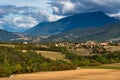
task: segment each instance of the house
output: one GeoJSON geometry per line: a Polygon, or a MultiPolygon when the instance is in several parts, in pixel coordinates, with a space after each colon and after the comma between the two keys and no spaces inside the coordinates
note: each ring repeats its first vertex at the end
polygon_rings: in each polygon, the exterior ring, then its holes
{"type": "Polygon", "coordinates": [[[23,44],[28,44],[28,42],[23,42],[23,44]]]}
{"type": "Polygon", "coordinates": [[[97,44],[97,43],[93,41],[87,41],[85,44],[87,47],[92,48],[98,45],[97,44]]]}
{"type": "Polygon", "coordinates": [[[60,43],[55,43],[56,48],[57,47],[62,47],[71,46],[75,43],[67,42],[58,42],[60,43]]]}
{"type": "Polygon", "coordinates": [[[75,47],[81,47],[81,44],[79,43],[75,43],[75,47]]]}
{"type": "Polygon", "coordinates": [[[62,42],[58,43],[55,43],[55,46],[58,47],[63,47],[67,45],[66,43],[62,42]]]}
{"type": "Polygon", "coordinates": [[[108,47],[108,43],[106,42],[102,42],[104,43],[100,43],[100,46],[104,48],[107,48],[108,47]]]}

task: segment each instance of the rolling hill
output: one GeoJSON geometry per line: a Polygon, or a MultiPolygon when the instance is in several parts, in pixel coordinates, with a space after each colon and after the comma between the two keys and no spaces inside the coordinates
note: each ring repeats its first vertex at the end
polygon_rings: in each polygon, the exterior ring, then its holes
{"type": "Polygon", "coordinates": [[[116,22],[120,22],[120,20],[116,19],[112,17],[110,17],[102,12],[98,11],[97,12],[93,12],[83,13],[76,14],[68,17],[66,17],[54,22],[48,22],[40,23],[36,26],[24,32],[25,35],[38,36],[50,36],[59,34],[66,31],[72,30],[76,28],[90,28],[88,27],[93,28],[100,27],[105,25],[108,24],[116,22]]]}
{"type": "Polygon", "coordinates": [[[10,40],[18,38],[23,37],[23,35],[19,33],[10,32],[0,29],[0,41],[12,41],[10,40]]]}
{"type": "Polygon", "coordinates": [[[88,27],[90,28],[77,28],[72,30],[66,31],[60,34],[52,36],[47,39],[43,40],[43,41],[47,42],[52,41],[78,41],[76,42],[83,41],[93,40],[98,41],[103,41],[108,40],[114,38],[120,38],[120,22],[118,23],[114,23],[106,25],[102,27],[94,28],[88,27]]]}

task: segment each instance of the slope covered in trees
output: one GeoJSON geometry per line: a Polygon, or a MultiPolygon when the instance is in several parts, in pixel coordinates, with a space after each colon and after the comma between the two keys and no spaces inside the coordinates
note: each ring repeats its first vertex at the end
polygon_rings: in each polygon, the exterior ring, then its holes
{"type": "Polygon", "coordinates": [[[0,77],[7,76],[9,76],[13,74],[24,73],[34,72],[43,71],[54,71],[65,70],[76,69],[77,67],[86,66],[95,66],[103,64],[114,63],[119,63],[120,61],[120,51],[118,51],[108,54],[104,54],[104,51],[102,54],[98,54],[91,56],[81,56],[74,53],[69,52],[65,47],[60,47],[50,46],[47,48],[38,47],[31,45],[20,45],[16,44],[18,45],[13,48],[2,46],[0,46],[0,77]],[[36,53],[36,50],[43,50],[52,51],[56,51],[60,52],[66,56],[64,57],[70,61],[68,61],[58,60],[54,61],[47,58],[45,58],[41,55],[36,53]],[[25,49],[28,51],[24,53],[21,51],[23,50],[25,49]]]}

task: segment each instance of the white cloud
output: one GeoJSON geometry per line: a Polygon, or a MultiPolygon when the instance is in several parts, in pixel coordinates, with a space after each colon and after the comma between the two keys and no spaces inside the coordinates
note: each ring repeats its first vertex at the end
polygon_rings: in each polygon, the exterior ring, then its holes
{"type": "Polygon", "coordinates": [[[9,18],[3,17],[5,18],[0,18],[0,28],[3,29],[14,32],[17,32],[15,31],[20,32],[25,31],[25,30],[34,26],[38,24],[38,20],[37,22],[34,18],[28,17],[21,17],[9,18]]]}
{"type": "Polygon", "coordinates": [[[40,10],[39,13],[39,17],[40,21],[39,19],[40,22],[51,21],[55,21],[65,16],[61,16],[48,13],[46,10],[40,10]]]}
{"type": "Polygon", "coordinates": [[[69,2],[71,1],[67,1],[65,2],[61,2],[61,3],[63,6],[63,11],[62,9],[63,14],[70,11],[74,11],[75,5],[76,4],[69,2]]]}
{"type": "Polygon", "coordinates": [[[17,17],[13,18],[13,22],[16,26],[17,27],[26,28],[30,28],[38,24],[38,21],[31,17],[28,17],[25,16],[21,17],[17,17]]]}
{"type": "Polygon", "coordinates": [[[51,2],[49,3],[53,8],[53,13],[57,15],[66,15],[64,16],[72,15],[78,13],[88,12],[97,11],[102,11],[108,14],[113,13],[111,14],[115,13],[114,14],[119,12],[120,10],[120,0],[48,0],[51,2]]]}
{"type": "Polygon", "coordinates": [[[120,12],[113,14],[108,14],[109,16],[119,18],[120,20],[120,12]]]}
{"type": "Polygon", "coordinates": [[[3,29],[10,31],[19,31],[17,32],[25,31],[25,30],[33,27],[39,23],[43,22],[54,21],[55,21],[63,17],[63,16],[54,15],[49,13],[45,10],[40,8],[30,7],[18,7],[10,5],[8,6],[0,6],[0,11],[3,11],[1,12],[3,13],[0,12],[0,15],[2,15],[0,19],[0,28],[3,29]]]}
{"type": "Polygon", "coordinates": [[[53,5],[53,9],[56,13],[60,13],[60,11],[58,7],[54,6],[53,5]]]}
{"type": "Polygon", "coordinates": [[[2,29],[10,31],[11,30],[12,31],[17,29],[15,25],[13,23],[13,19],[11,18],[0,18],[0,21],[1,25],[0,23],[1,29],[2,29]]]}
{"type": "Polygon", "coordinates": [[[53,15],[49,15],[48,20],[51,21],[55,21],[64,17],[66,16],[63,16],[53,15]]]}
{"type": "Polygon", "coordinates": [[[44,22],[52,21],[56,21],[58,19],[62,18],[61,16],[55,15],[48,13],[49,12],[45,10],[40,8],[27,6],[23,7],[18,7],[11,5],[7,5],[5,6],[0,6],[0,28],[10,31],[19,31],[17,32],[25,31],[25,30],[33,27],[39,23],[44,22]]]}

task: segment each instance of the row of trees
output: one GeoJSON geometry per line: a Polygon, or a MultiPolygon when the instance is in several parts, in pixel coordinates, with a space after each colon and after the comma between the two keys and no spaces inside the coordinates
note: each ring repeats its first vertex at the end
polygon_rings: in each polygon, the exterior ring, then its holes
{"type": "Polygon", "coordinates": [[[71,60],[72,63],[76,66],[97,66],[101,64],[117,63],[120,63],[120,51],[115,51],[115,52],[108,54],[98,54],[91,56],[83,56],[77,55],[73,53],[67,53],[66,56],[67,59],[71,60]]]}

